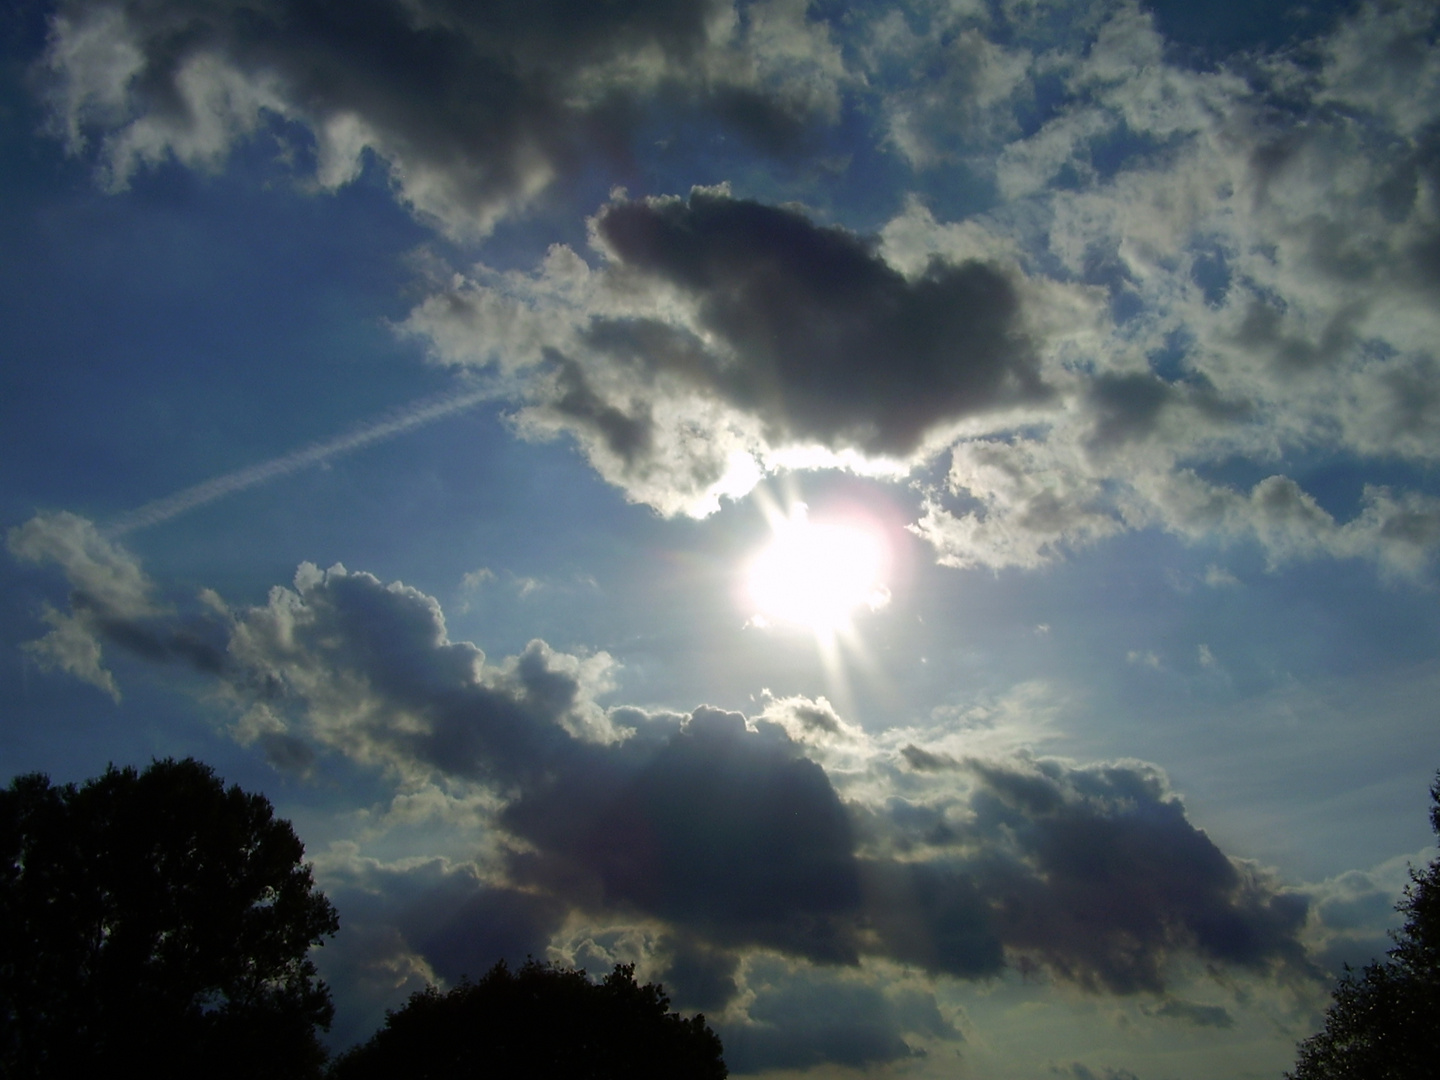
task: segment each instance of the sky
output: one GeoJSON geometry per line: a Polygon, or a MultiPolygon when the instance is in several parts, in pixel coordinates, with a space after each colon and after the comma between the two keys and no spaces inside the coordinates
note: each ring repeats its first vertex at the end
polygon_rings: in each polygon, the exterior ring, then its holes
{"type": "Polygon", "coordinates": [[[342,928],[315,956],[336,997],[335,1049],[363,1040],[411,992],[532,956],[602,973],[624,962],[717,1028],[736,1076],[1104,1080],[1278,1077],[1320,1021],[1336,972],[1384,953],[1408,870],[1436,857],[1425,810],[1440,755],[1440,476],[1440,16],[1432,4],[929,0],[850,4],[800,0],[347,0],[18,0],[0,11],[0,771],[77,782],[115,764],[194,755],[292,819],[342,928]]]}

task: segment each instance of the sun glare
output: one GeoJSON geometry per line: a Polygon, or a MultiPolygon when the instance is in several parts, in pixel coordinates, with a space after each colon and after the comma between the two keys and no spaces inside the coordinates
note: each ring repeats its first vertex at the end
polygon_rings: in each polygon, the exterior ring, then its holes
{"type": "Polygon", "coordinates": [[[875,529],[844,522],[810,522],[804,504],[795,504],[790,517],[776,524],[774,540],[749,563],[747,578],[748,593],[758,623],[785,623],[809,628],[821,636],[831,634],[847,625],[853,613],[862,608],[878,609],[888,602],[890,593],[883,580],[888,566],[888,551],[882,538],[875,529]]]}

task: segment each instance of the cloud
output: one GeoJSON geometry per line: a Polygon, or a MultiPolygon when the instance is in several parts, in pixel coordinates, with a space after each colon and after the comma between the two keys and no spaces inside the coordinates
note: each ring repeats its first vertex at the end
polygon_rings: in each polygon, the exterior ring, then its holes
{"type": "Polygon", "coordinates": [[[616,734],[593,698],[607,687],[608,657],[603,654],[585,658],[558,653],[536,640],[520,655],[493,666],[472,643],[449,641],[438,601],[399,582],[386,586],[369,574],[351,573],[337,565],[326,572],[306,563],[297,572],[293,589],[275,587],[265,605],[238,612],[229,650],[235,670],[228,684],[240,700],[257,697],[285,718],[296,734],[357,759],[411,775],[428,770],[505,785],[524,782],[534,769],[542,769],[572,738],[610,740],[616,734]]]}
{"type": "Polygon", "coordinates": [[[502,958],[517,965],[530,956],[542,956],[566,912],[550,897],[520,892],[487,878],[473,861],[414,856],[389,863],[360,855],[354,842],[340,842],[314,860],[318,876],[328,895],[343,913],[341,932],[316,956],[341,1005],[340,1015],[348,1021],[348,1029],[332,1033],[337,1045],[344,1046],[369,1036],[383,1020],[383,1012],[405,994],[433,985],[453,985],[466,976],[479,977],[502,958]]]}
{"type": "Polygon", "coordinates": [[[709,514],[770,471],[831,466],[901,479],[949,453],[944,482],[920,481],[925,497],[913,528],[948,566],[1029,569],[1128,530],[1157,527],[1188,540],[1257,544],[1275,567],[1296,559],[1364,557],[1392,578],[1423,578],[1440,548],[1440,504],[1419,490],[1368,488],[1358,514],[1343,521],[1284,470],[1318,461],[1395,460],[1422,470],[1434,459],[1440,399],[1432,390],[1437,325],[1425,256],[1440,232],[1428,128],[1366,96],[1343,71],[1429,19],[1415,4],[1357,17],[1315,48],[1319,67],[1265,56],[1253,78],[1172,66],[1149,14],[1125,3],[1099,7],[1063,41],[1017,21],[1003,50],[991,17],[961,11],[916,29],[881,17],[866,48],[870,89],[890,111],[892,135],[919,167],[993,146],[997,181],[1011,202],[947,223],[913,195],[873,241],[794,208],[733,197],[723,186],[680,197],[615,198],[590,221],[596,266],[559,247],[531,274],[478,269],[414,310],[407,324],[445,362],[518,372],[516,428],[525,436],[571,435],[603,478],[664,513],[709,514]],[[922,37],[941,75],[981,79],[972,61],[983,53],[1000,65],[961,97],[989,117],[948,129],[914,95],[893,51],[922,37]],[[1063,90],[1036,127],[999,71],[1032,70],[1039,58],[1063,90]],[[1270,464],[1272,473],[1244,489],[1214,480],[1210,467],[1238,460],[1270,464]],[[1336,117],[1345,94],[1385,134],[1383,153],[1336,117]],[[1281,107],[1308,118],[1296,128],[1281,107]]]}
{"type": "MultiPolygon", "coordinates": [[[[1090,6],[1062,35],[1017,15],[961,8],[928,23],[885,19],[874,35],[876,57],[898,42],[932,57],[923,86],[971,77],[978,34],[1013,67],[1031,66],[1020,97],[987,99],[1014,122],[946,129],[937,119],[909,138],[917,164],[949,157],[990,173],[1006,201],[947,224],[915,199],[882,230],[889,259],[913,267],[929,255],[984,251],[1014,260],[1032,294],[1049,287],[1075,329],[1041,333],[1042,375],[1059,395],[1058,407],[1027,425],[976,425],[955,444],[946,482],[933,485],[913,530],[934,545],[940,562],[961,567],[1033,567],[1130,528],[1161,527],[1189,540],[1256,543],[1275,565],[1319,557],[1365,557],[1390,577],[1424,577],[1437,552],[1433,498],[1416,491],[1366,491],[1359,515],[1342,521],[1283,471],[1285,463],[1404,461],[1422,472],[1435,457],[1435,277],[1428,256],[1436,247],[1435,97],[1424,91],[1436,77],[1433,4],[1367,5],[1297,53],[1251,58],[1246,78],[1224,66],[1201,71],[1171,63],[1151,15],[1132,3],[1090,6]],[[1246,491],[1205,479],[1207,465],[1237,460],[1272,464],[1273,475],[1246,491]],[[1384,67],[1393,92],[1382,99],[1359,73],[1384,67]],[[1043,83],[1053,98],[1044,103],[1024,97],[1043,83]]],[[[908,74],[875,61],[871,78],[897,116],[916,117],[908,74]]],[[[942,117],[962,117],[984,95],[974,90],[942,117]]]]}
{"type": "Polygon", "coordinates": [[[1054,446],[1027,439],[966,441],[954,448],[947,486],[952,493],[966,493],[978,506],[961,514],[951,513],[935,495],[926,500],[921,518],[909,528],[935,548],[940,564],[961,567],[1036,567],[1067,547],[1080,546],[1122,531],[1124,522],[1108,503],[1101,478],[1087,475],[1054,446]]]}
{"type": "Polygon", "coordinates": [[[725,1043],[727,1064],[735,1074],[744,1075],[772,1069],[807,1069],[827,1062],[857,1068],[922,1056],[924,1052],[908,1043],[906,1035],[959,1037],[959,1033],[940,1012],[932,995],[903,989],[891,993],[872,983],[826,971],[797,972],[771,958],[752,960],[745,974],[746,989],[753,995],[743,1022],[721,1024],[719,1028],[725,1043]]]}
{"type": "MultiPolygon", "coordinates": [[[[1122,993],[1162,991],[1169,961],[1186,953],[1251,970],[1287,969],[1305,977],[1313,972],[1298,939],[1309,906],[1305,895],[1281,891],[1254,868],[1230,859],[1185,818],[1183,806],[1157,769],[1137,763],[1085,766],[1022,760],[964,763],[979,782],[963,802],[892,799],[870,824],[876,849],[891,845],[910,853],[903,862],[876,858],[864,867],[875,928],[890,953],[932,971],[970,977],[993,975],[1007,964],[1042,970],[1088,989],[1122,993]]],[[[941,769],[922,772],[940,783],[956,766],[940,757],[941,769]]],[[[908,747],[905,757],[931,766],[925,755],[908,747]]]]}
{"type": "Polygon", "coordinates": [[[441,0],[362,0],[339,9],[315,2],[269,7],[226,1],[143,3],[70,0],[54,15],[45,63],[53,127],[74,152],[96,142],[102,177],[112,188],[124,187],[138,171],[172,158],[192,168],[217,169],[235,145],[264,131],[285,142],[304,132],[291,156],[312,159],[310,182],[332,190],[358,177],[370,155],[385,168],[401,202],[456,237],[480,236],[596,157],[620,163],[647,114],[677,109],[715,117],[759,145],[779,148],[814,124],[835,118],[844,68],[823,24],[807,20],[803,4],[778,0],[749,6],[743,18],[724,0],[598,6],[561,0],[517,7],[477,6],[441,0]]]}
{"type": "Polygon", "coordinates": [[[736,953],[714,948],[702,940],[682,935],[669,935],[661,940],[660,947],[669,957],[661,979],[668,993],[679,1008],[703,1011],[713,1014],[723,1009],[739,990],[736,977],[740,960],[736,953]]]}
{"type": "MultiPolygon", "coordinates": [[[[338,857],[320,868],[339,893],[356,896],[372,946],[393,926],[413,961],[376,960],[385,971],[429,969],[452,979],[520,950],[537,952],[572,918],[650,925],[686,993],[713,1003],[728,1000],[740,957],[761,950],[824,967],[900,962],[937,976],[988,980],[1010,969],[1047,975],[1099,994],[1164,993],[1174,964],[1191,957],[1219,967],[1308,978],[1314,973],[1300,940],[1309,900],[1221,852],[1192,822],[1159,769],[1138,762],[1086,765],[1007,754],[980,760],[908,743],[891,752],[840,717],[824,699],[773,698],[756,718],[701,705],[685,715],[599,703],[613,688],[609,657],[564,654],[539,641],[496,663],[472,643],[450,641],[439,602],[411,587],[346,570],[302,564],[291,587],[275,587],[263,605],[225,609],[223,663],[203,666],[242,716],[234,732],[292,770],[316,769],[326,755],[340,755],[376,772],[405,793],[388,812],[386,829],[440,815],[474,860],[393,867],[338,857]],[[843,789],[820,762],[836,739],[847,745],[843,789]]],[[[173,658],[151,644],[174,641],[184,618],[141,603],[151,590],[137,564],[77,517],[27,525],[16,548],[60,553],[75,577],[109,583],[115,613],[131,609],[124,633],[113,618],[83,624],[94,635],[150,661],[173,658]]],[[[880,1061],[901,1045],[886,1035],[870,1049],[831,1050],[880,1061]]]]}
{"type": "Polygon", "coordinates": [[[154,587],[133,555],[108,541],[90,521],[71,512],[39,513],[22,525],[11,528],[7,535],[7,546],[13,556],[30,563],[54,562],[63,571],[82,606],[98,609],[117,617],[140,618],[157,613],[152,597],[154,587]]]}
{"type": "MultiPolygon", "coordinates": [[[[978,412],[1034,402],[1047,396],[1030,343],[1025,338],[1018,291],[1002,270],[976,260],[956,265],[935,261],[917,278],[906,278],[847,231],[816,226],[797,212],[695,190],[688,200],[656,199],[611,204],[596,219],[598,239],[626,276],[677,292],[693,305],[696,331],[717,341],[722,362],[704,357],[702,371],[690,373],[762,419],[771,442],[816,441],[834,450],[852,448],[867,454],[908,456],[933,426],[978,412]]],[[[671,357],[652,349],[645,354],[652,364],[690,366],[691,353],[671,357]]],[[[608,347],[639,351],[629,332],[608,347]]],[[[618,333],[622,328],[600,327],[591,333],[618,333]]]]}
{"type": "Polygon", "coordinates": [[[590,220],[592,253],[557,247],[530,273],[474,266],[417,306],[403,326],[449,365],[493,367],[522,437],[570,436],[603,479],[664,514],[708,515],[773,471],[827,467],[920,482],[924,498],[913,528],[948,566],[1029,569],[1134,528],[1260,546],[1274,567],[1296,559],[1363,557],[1391,578],[1423,579],[1440,547],[1440,503],[1422,491],[1440,439],[1440,392],[1436,392],[1440,232],[1436,86],[1434,6],[1418,1],[1354,9],[1321,40],[1204,69],[1176,64],[1150,12],[1127,0],[1092,5],[1057,23],[1021,7],[869,12],[836,21],[796,0],[588,6],[558,1],[507,15],[436,1],[366,0],[341,19],[314,4],[260,12],[231,2],[129,4],[90,1],[61,5],[45,59],[53,125],[74,150],[92,144],[112,184],[168,157],[205,169],[259,131],[289,141],[320,188],[348,183],[370,156],[388,170],[398,198],[450,235],[480,236],[561,180],[598,163],[623,164],[636,138],[688,118],[738,129],[781,156],[809,145],[802,136],[849,114],[876,118],[870,136],[912,168],[903,207],[871,237],[812,211],[698,187],[687,196],[615,197],[590,220]],[[1368,490],[1348,520],[1298,478],[1322,463],[1400,465],[1401,480],[1368,490]],[[947,222],[918,194],[942,165],[994,188],[947,222]],[[1268,470],[1242,487],[1215,477],[1236,460],[1268,470]],[[951,467],[941,483],[922,472],[946,454],[951,467]]]}
{"type": "MultiPolygon", "coordinates": [[[[860,808],[843,803],[826,773],[778,723],[702,707],[683,718],[594,704],[605,681],[604,664],[556,653],[537,642],[519,657],[492,666],[473,645],[448,642],[438,604],[412,589],[341,570],[299,572],[296,590],[275,590],[268,605],[239,616],[231,652],[271,702],[289,703],[306,735],[363,761],[487,782],[509,793],[495,823],[521,843],[504,857],[504,873],[529,894],[556,897],[568,908],[642,914],[722,949],[765,946],[816,961],[853,964],[867,951],[966,978],[994,976],[1010,964],[1033,965],[1092,990],[1129,993],[1164,989],[1166,962],[1186,952],[1244,968],[1309,970],[1296,936],[1308,910],[1303,896],[1279,891],[1256,871],[1231,861],[1191,824],[1159,773],[1148,767],[964,762],[964,771],[979,782],[963,798],[964,814],[947,813],[917,836],[927,857],[894,861],[879,847],[862,857],[851,818],[860,808]]],[[[907,746],[906,761],[938,779],[956,772],[959,761],[907,746]]],[[[876,812],[903,839],[920,826],[894,803],[876,812]]]]}
{"type": "Polygon", "coordinates": [[[524,371],[516,424],[523,435],[570,434],[603,477],[664,513],[710,514],[722,495],[744,495],[764,473],[785,460],[821,461],[868,471],[904,472],[903,460],[932,453],[931,440],[971,417],[1041,408],[1050,399],[1029,325],[1031,308],[1022,283],[1007,265],[984,259],[932,259],[904,274],[878,254],[873,243],[844,229],[817,224],[801,211],[731,197],[724,189],[696,189],[687,197],[612,201],[592,220],[593,244],[601,265],[593,270],[569,249],[554,249],[534,274],[496,274],[483,268],[417,308],[405,325],[426,338],[441,361],[524,371]]]}
{"type": "Polygon", "coordinates": [[[727,946],[766,945],[823,962],[853,962],[856,956],[850,923],[860,901],[850,821],[826,774],[777,729],[751,731],[741,715],[702,707],[638,768],[620,760],[599,764],[521,797],[501,817],[507,826],[539,850],[514,857],[512,871],[523,879],[563,891],[577,902],[634,908],[727,946]]]}
{"type": "Polygon", "coordinates": [[[1199,1027],[1230,1028],[1234,1026],[1234,1019],[1224,1006],[1207,1005],[1175,999],[1169,999],[1150,1011],[1150,1015],[1179,1021],[1199,1027]]]}
{"type": "Polygon", "coordinates": [[[107,539],[89,520],[68,512],[41,513],[7,532],[7,547],[17,559],[35,564],[55,563],[64,574],[70,586],[68,609],[63,611],[46,604],[40,617],[53,628],[47,635],[24,646],[45,668],[57,667],[101,689],[118,702],[121,691],[104,663],[103,648],[108,643],[148,660],[182,662],[214,675],[224,666],[224,625],[211,611],[180,619],[154,599],[155,587],[132,554],[107,539]]]}
{"type": "Polygon", "coordinates": [[[1062,1067],[1052,1066],[1051,1071],[1054,1075],[1065,1077],[1072,1077],[1076,1080],[1140,1080],[1135,1073],[1125,1068],[1104,1067],[1098,1072],[1079,1062],[1073,1062],[1069,1065],[1062,1067]]]}

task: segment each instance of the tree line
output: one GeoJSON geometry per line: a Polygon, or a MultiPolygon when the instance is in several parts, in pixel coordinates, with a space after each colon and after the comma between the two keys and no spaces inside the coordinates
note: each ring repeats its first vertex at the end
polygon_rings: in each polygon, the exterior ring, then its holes
{"type": "MultiPolygon", "coordinates": [[[[394,1077],[436,1080],[518,1075],[590,1080],[725,1080],[722,1042],[701,1016],[675,1013],[661,985],[636,983],[633,965],[621,965],[597,983],[582,971],[530,961],[514,971],[501,962],[477,981],[417,992],[367,1041],[331,1061],[318,1037],[334,1017],[330,993],[310,958],[310,950],[339,929],[336,911],[315,885],[295,832],[263,796],[224,786],[209,767],[192,759],[165,759],[143,770],[113,768],[81,785],[54,786],[41,773],[17,777],[0,795],[0,1076],[21,1080],[89,1075],[129,1065],[159,1080],[204,1075],[215,1080],[377,1080],[394,1077]]],[[[1358,971],[1345,969],[1320,1032],[1301,1043],[1291,1080],[1430,1080],[1440,1061],[1440,863],[1412,875],[1398,910],[1407,917],[1386,957],[1358,971]]],[[[1440,779],[1437,775],[1429,817],[1440,836],[1440,779]]]]}
{"type": "Polygon", "coordinates": [[[636,983],[633,966],[618,966],[598,984],[581,971],[531,961],[513,972],[504,963],[444,994],[434,988],[416,994],[367,1042],[330,1061],[319,1037],[334,1017],[330,993],[310,958],[310,949],[338,930],[336,911],[316,887],[293,829],[262,796],[224,785],[206,764],[166,759],[142,771],[112,768],[82,785],[54,786],[41,774],[22,775],[0,793],[0,1075],[10,1080],[79,1077],[129,1071],[163,1080],[204,1076],[211,1080],[363,1080],[398,1077],[437,1080],[498,1076],[566,1077],[576,1080],[724,1080],[722,1042],[699,1015],[687,1018],[671,1011],[662,986],[636,983]]]}

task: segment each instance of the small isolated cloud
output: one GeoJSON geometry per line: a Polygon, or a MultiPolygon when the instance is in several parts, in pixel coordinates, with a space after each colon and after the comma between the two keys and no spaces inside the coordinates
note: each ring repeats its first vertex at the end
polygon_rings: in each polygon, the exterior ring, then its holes
{"type": "Polygon", "coordinates": [[[461,587],[463,591],[472,592],[478,590],[486,584],[496,579],[496,574],[487,567],[480,567],[475,570],[467,572],[462,576],[461,587]]]}
{"type": "Polygon", "coordinates": [[[1153,650],[1131,650],[1126,653],[1126,662],[1132,665],[1142,666],[1157,670],[1161,669],[1162,663],[1161,658],[1153,650]]]}
{"type": "Polygon", "coordinates": [[[1221,588],[1237,586],[1241,583],[1231,571],[1211,563],[1206,569],[1203,580],[1206,585],[1212,588],[1221,588]]]}

